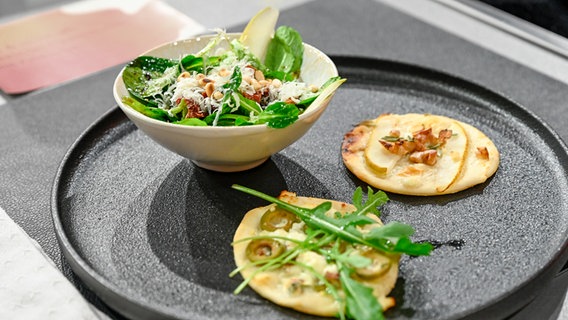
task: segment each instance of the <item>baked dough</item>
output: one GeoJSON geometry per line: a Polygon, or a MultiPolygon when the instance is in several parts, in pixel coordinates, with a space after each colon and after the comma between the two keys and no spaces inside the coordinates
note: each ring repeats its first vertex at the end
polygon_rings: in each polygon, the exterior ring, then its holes
{"type": "Polygon", "coordinates": [[[499,153],[493,142],[483,133],[475,127],[448,117],[428,114],[384,114],[375,119],[362,122],[344,136],[342,147],[342,157],[345,165],[356,176],[370,185],[385,191],[409,195],[429,196],[455,193],[484,182],[497,171],[499,163],[499,153]],[[414,146],[418,143],[419,147],[414,146]]]}
{"type": "MultiPolygon", "coordinates": [[[[272,231],[263,230],[260,226],[262,217],[269,210],[280,210],[273,204],[251,210],[245,215],[234,236],[234,256],[237,267],[242,268],[240,272],[244,280],[254,275],[248,285],[260,295],[276,304],[309,314],[321,316],[336,316],[341,306],[322,286],[318,279],[301,267],[296,265],[289,265],[273,270],[256,273],[259,267],[251,264],[246,252],[249,241],[238,242],[239,240],[260,235],[282,236],[302,240],[306,238],[304,222],[295,222],[289,230],[279,229],[272,231]]],[[[398,275],[398,265],[400,254],[385,254],[366,247],[353,247],[347,245],[350,249],[372,259],[375,264],[382,263],[385,267],[381,273],[369,277],[365,274],[365,270],[358,270],[354,276],[361,283],[373,289],[373,293],[385,311],[396,303],[393,298],[387,296],[394,286],[398,275]]],[[[323,202],[328,201],[332,203],[332,208],[328,213],[340,212],[345,213],[357,210],[353,205],[335,201],[305,197],[298,197],[294,193],[283,191],[278,198],[284,201],[302,207],[311,208],[315,207],[323,202]]],[[[305,251],[298,256],[296,260],[311,267],[324,277],[333,279],[334,275],[337,271],[337,267],[333,262],[327,263],[324,257],[312,251],[305,251]]],[[[366,229],[383,224],[375,215],[369,214],[377,223],[365,227],[366,229]]],[[[282,241],[288,251],[296,245],[286,241],[282,241]]]]}

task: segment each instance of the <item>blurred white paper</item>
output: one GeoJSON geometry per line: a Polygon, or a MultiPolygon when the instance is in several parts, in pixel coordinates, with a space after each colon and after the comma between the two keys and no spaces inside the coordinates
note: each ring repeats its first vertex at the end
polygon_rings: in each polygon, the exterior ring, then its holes
{"type": "Polygon", "coordinates": [[[0,89],[9,94],[18,94],[67,81],[98,71],[105,68],[129,61],[144,52],[163,43],[202,33],[206,30],[202,25],[161,1],[126,1],[90,0],[76,3],[0,25],[0,89]]]}
{"type": "Polygon", "coordinates": [[[36,242],[31,238],[0,207],[0,319],[52,320],[79,319],[85,320],[94,319],[109,319],[87,302],[78,291],[55,266],[53,262],[47,257],[36,242]]]}

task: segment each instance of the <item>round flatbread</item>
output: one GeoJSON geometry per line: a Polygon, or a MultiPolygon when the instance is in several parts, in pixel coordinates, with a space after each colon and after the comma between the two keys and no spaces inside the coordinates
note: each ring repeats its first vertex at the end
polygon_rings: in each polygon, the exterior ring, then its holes
{"type": "MultiPolygon", "coordinates": [[[[251,261],[247,255],[247,248],[251,241],[238,241],[247,238],[262,235],[267,235],[297,239],[301,241],[306,238],[304,222],[294,222],[288,230],[281,228],[271,231],[263,230],[260,225],[264,215],[268,212],[279,210],[275,204],[251,210],[245,215],[234,236],[234,258],[243,278],[253,277],[248,285],[260,295],[276,304],[310,314],[321,316],[336,316],[341,306],[326,290],[319,279],[304,268],[294,264],[289,264],[274,270],[258,272],[259,265],[251,265],[251,261]]],[[[398,275],[398,264],[400,256],[396,254],[384,254],[366,247],[353,247],[346,243],[347,249],[372,259],[373,263],[368,267],[356,270],[354,278],[365,286],[372,288],[373,294],[378,300],[384,310],[394,306],[395,302],[393,298],[387,296],[394,286],[398,275]]],[[[337,282],[338,270],[336,265],[313,251],[303,251],[294,260],[308,266],[332,283],[337,282]]],[[[335,201],[305,197],[298,197],[293,193],[283,191],[278,198],[284,201],[305,208],[313,208],[322,203],[328,201],[332,203],[332,208],[329,213],[339,212],[344,213],[356,210],[353,205],[335,201]]],[[[293,242],[286,241],[279,239],[288,251],[296,246],[293,242]]],[[[381,221],[374,215],[368,215],[377,222],[364,228],[382,225],[381,221]]],[[[342,294],[340,287],[337,283],[337,290],[342,294]]]]}
{"type": "Polygon", "coordinates": [[[360,179],[379,189],[400,194],[426,196],[448,194],[458,192],[485,181],[497,170],[499,163],[499,153],[493,142],[478,129],[470,125],[448,117],[428,114],[384,114],[373,120],[364,121],[345,135],[342,147],[342,157],[347,168],[360,179]]]}

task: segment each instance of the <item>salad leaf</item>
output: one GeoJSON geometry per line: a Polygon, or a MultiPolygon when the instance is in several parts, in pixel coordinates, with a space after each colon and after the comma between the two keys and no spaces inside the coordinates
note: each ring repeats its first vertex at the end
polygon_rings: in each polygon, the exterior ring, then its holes
{"type": "Polygon", "coordinates": [[[245,114],[249,114],[251,113],[256,115],[262,112],[263,111],[259,104],[254,101],[249,99],[245,97],[238,91],[236,91],[237,97],[238,95],[239,105],[243,112],[247,113],[245,114]]]}
{"type": "MultiPolygon", "coordinates": [[[[244,192],[271,202],[301,218],[307,226],[306,233],[306,239],[300,241],[281,236],[272,236],[262,235],[241,239],[239,241],[270,237],[281,240],[294,242],[296,245],[279,256],[262,262],[263,264],[236,289],[235,293],[239,292],[260,272],[275,269],[291,264],[299,266],[319,280],[326,288],[326,292],[330,294],[337,302],[341,306],[338,310],[338,317],[342,319],[349,318],[360,320],[384,320],[383,308],[373,293],[373,289],[358,281],[358,277],[352,276],[356,269],[370,266],[372,260],[359,254],[355,249],[345,249],[343,240],[355,244],[362,244],[386,252],[396,252],[414,255],[427,255],[433,249],[431,245],[425,243],[419,244],[413,243],[408,237],[414,233],[413,227],[397,222],[392,222],[386,225],[373,227],[368,233],[362,233],[354,226],[377,222],[365,215],[370,212],[378,214],[376,207],[385,203],[388,199],[385,193],[381,191],[374,192],[369,187],[367,195],[367,201],[364,201],[362,188],[357,188],[353,195],[353,201],[356,208],[353,212],[342,214],[338,212],[331,216],[326,215],[333,205],[328,201],[322,203],[313,209],[296,206],[267,195],[261,192],[238,185],[232,185],[234,189],[244,192]],[[339,285],[330,283],[327,279],[310,266],[294,259],[304,251],[312,251],[324,257],[325,261],[335,263],[339,273],[339,285]],[[338,287],[342,290],[343,294],[338,293],[338,287]]],[[[233,275],[241,269],[258,264],[254,262],[246,266],[242,266],[231,273],[233,275]]]]}
{"type": "Polygon", "coordinates": [[[256,118],[256,120],[252,123],[259,124],[266,123],[269,127],[276,128],[283,128],[291,124],[297,120],[299,116],[299,110],[295,105],[291,104],[287,104],[283,102],[275,102],[262,111],[256,118]]]}
{"type": "Polygon", "coordinates": [[[197,118],[186,118],[172,123],[177,124],[189,126],[207,126],[207,123],[204,121],[197,118]]]}
{"type": "MultiPolygon", "coordinates": [[[[433,248],[432,244],[426,243],[413,243],[408,237],[415,231],[409,226],[398,222],[394,223],[390,223],[381,227],[373,228],[371,232],[364,234],[359,231],[352,225],[351,221],[343,222],[338,219],[334,219],[324,215],[331,207],[331,202],[325,202],[312,209],[305,208],[296,206],[252,189],[238,185],[232,185],[233,188],[276,204],[280,207],[290,212],[295,214],[304,221],[307,226],[313,229],[319,229],[325,232],[336,236],[350,243],[356,243],[365,245],[384,252],[403,253],[411,255],[429,255],[433,248]]],[[[383,200],[383,197],[373,197],[363,208],[376,204],[383,200]]],[[[355,215],[363,215],[362,210],[351,213],[355,215]]]]}
{"type": "Polygon", "coordinates": [[[266,66],[271,72],[277,72],[272,74],[282,80],[291,75],[295,78],[299,75],[300,70],[303,60],[303,51],[304,51],[302,39],[299,33],[291,27],[285,26],[280,26],[276,31],[273,38],[268,46],[266,57],[264,62],[266,66]],[[283,74],[284,78],[280,78],[283,74]]]}
{"type": "Polygon", "coordinates": [[[300,107],[307,108],[319,95],[323,90],[333,83],[342,79],[340,76],[335,76],[337,77],[332,77],[327,80],[319,89],[319,93],[311,97],[304,99],[297,103],[297,106],[300,107]]]}
{"type": "Polygon", "coordinates": [[[346,312],[349,317],[359,320],[380,320],[384,319],[382,307],[375,297],[372,293],[372,289],[352,279],[350,275],[350,270],[340,265],[340,270],[339,275],[341,284],[346,296],[346,312]]]}
{"type": "Polygon", "coordinates": [[[220,107],[217,111],[210,114],[203,120],[209,125],[218,125],[219,120],[221,116],[225,114],[230,113],[235,106],[237,106],[237,103],[234,98],[233,93],[238,91],[238,89],[242,81],[242,75],[239,67],[237,65],[234,69],[229,81],[223,85],[224,93],[223,99],[220,107]]]}
{"type": "Polygon", "coordinates": [[[252,66],[262,71],[266,74],[267,70],[266,66],[262,63],[260,59],[248,50],[242,43],[235,39],[230,43],[231,49],[236,55],[237,59],[241,60],[246,58],[246,60],[250,61],[252,66]]]}
{"type": "Polygon", "coordinates": [[[199,73],[205,73],[206,69],[210,67],[218,66],[224,57],[220,56],[215,56],[203,57],[192,55],[188,55],[181,59],[180,63],[184,70],[189,71],[195,71],[199,73]]]}
{"type": "Polygon", "coordinates": [[[162,93],[165,87],[173,83],[179,74],[179,63],[177,60],[154,57],[146,56],[140,56],[129,63],[125,68],[122,75],[124,83],[129,92],[139,98],[145,99],[162,93]]]}
{"type": "Polygon", "coordinates": [[[149,107],[143,104],[131,97],[123,97],[122,100],[126,105],[128,105],[138,112],[142,113],[144,115],[157,120],[164,121],[173,121],[177,120],[169,115],[167,111],[154,107],[149,107]]]}

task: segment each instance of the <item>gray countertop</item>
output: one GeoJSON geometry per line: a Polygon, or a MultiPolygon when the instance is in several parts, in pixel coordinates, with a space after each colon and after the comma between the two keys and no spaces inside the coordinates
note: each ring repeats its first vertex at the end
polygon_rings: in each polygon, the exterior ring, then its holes
{"type": "MultiPolygon", "coordinates": [[[[279,23],[294,26],[302,35],[305,42],[312,44],[332,56],[363,56],[405,62],[443,71],[479,84],[520,103],[551,126],[564,141],[568,141],[568,112],[568,63],[564,57],[446,6],[436,1],[408,0],[398,1],[353,0],[349,1],[333,0],[298,1],[291,2],[277,1],[273,3],[283,8],[279,23]]],[[[30,236],[36,240],[67,277],[77,285],[92,302],[98,303],[96,298],[75,278],[58,247],[50,215],[50,195],[52,183],[58,166],[67,149],[88,126],[115,105],[111,90],[112,82],[122,66],[115,66],[75,81],[20,96],[4,96],[5,103],[1,105],[0,128],[0,205],[30,236]]],[[[209,12],[211,17],[195,13],[196,2],[166,1],[208,28],[223,26],[237,32],[252,13],[265,5],[266,1],[233,1],[225,0],[216,12],[209,12]]]]}

